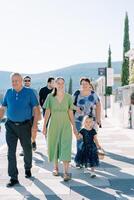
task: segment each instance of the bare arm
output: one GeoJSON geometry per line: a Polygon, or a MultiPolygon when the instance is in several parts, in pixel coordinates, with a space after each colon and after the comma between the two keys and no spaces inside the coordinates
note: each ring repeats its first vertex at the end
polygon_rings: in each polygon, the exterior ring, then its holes
{"type": "Polygon", "coordinates": [[[5,111],[5,107],[3,106],[1,106],[0,109],[0,118],[1,120],[4,116],[5,111]]]}
{"type": "Polygon", "coordinates": [[[101,148],[101,147],[98,140],[97,135],[94,136],[94,141],[97,147],[100,148],[101,148]]]}
{"type": "Polygon", "coordinates": [[[50,109],[46,109],[44,119],[43,130],[43,134],[46,135],[46,127],[51,113],[50,109]]]}
{"type": "Polygon", "coordinates": [[[73,129],[73,132],[77,139],[78,135],[78,134],[75,124],[73,111],[70,109],[68,111],[69,118],[73,129]]]}
{"type": "Polygon", "coordinates": [[[74,111],[79,112],[77,113],[82,113],[82,112],[80,108],[80,107],[74,105],[74,111]]]}
{"type": "Polygon", "coordinates": [[[35,106],[33,109],[34,118],[33,122],[33,126],[32,129],[37,129],[37,124],[40,119],[41,115],[40,111],[40,107],[39,106],[35,106]]]}
{"type": "Polygon", "coordinates": [[[100,124],[101,124],[101,103],[99,101],[96,105],[96,122],[100,124]]]}

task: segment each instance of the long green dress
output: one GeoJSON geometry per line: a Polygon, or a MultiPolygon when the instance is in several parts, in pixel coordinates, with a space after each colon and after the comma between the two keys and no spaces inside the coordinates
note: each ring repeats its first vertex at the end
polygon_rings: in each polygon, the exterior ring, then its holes
{"type": "Polygon", "coordinates": [[[72,137],[72,133],[71,124],[69,118],[68,111],[69,109],[73,110],[74,107],[72,97],[70,94],[65,93],[62,102],[59,102],[57,98],[51,94],[49,94],[43,106],[46,109],[50,109],[51,114],[47,130],[47,135],[48,153],[48,157],[49,161],[57,161],[58,159],[61,161],[71,161],[71,155],[72,137]]]}

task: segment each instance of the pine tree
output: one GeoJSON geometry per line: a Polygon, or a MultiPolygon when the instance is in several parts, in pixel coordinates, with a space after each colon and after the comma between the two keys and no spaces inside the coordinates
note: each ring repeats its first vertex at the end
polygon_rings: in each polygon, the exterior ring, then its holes
{"type": "Polygon", "coordinates": [[[125,53],[129,51],[130,49],[129,33],[129,22],[128,15],[126,12],[124,27],[124,34],[123,49],[123,58],[122,69],[121,80],[122,86],[130,84],[129,83],[129,59],[125,57],[125,53]]]}
{"type": "Polygon", "coordinates": [[[70,77],[68,90],[68,93],[72,95],[72,78],[70,77]]]}

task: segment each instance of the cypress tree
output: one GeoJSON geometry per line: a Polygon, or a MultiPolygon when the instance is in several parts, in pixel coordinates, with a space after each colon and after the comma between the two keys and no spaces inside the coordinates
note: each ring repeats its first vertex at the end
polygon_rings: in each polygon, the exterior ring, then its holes
{"type": "MultiPolygon", "coordinates": [[[[108,57],[108,62],[107,66],[108,68],[112,68],[111,59],[111,49],[109,44],[108,57]]],[[[112,87],[111,86],[107,86],[106,91],[106,95],[111,95],[112,93],[112,87]]]]}
{"type": "Polygon", "coordinates": [[[111,49],[109,44],[108,57],[108,68],[111,68],[112,67],[111,62],[111,49]]]}
{"type": "Polygon", "coordinates": [[[72,95],[72,78],[70,77],[68,90],[68,93],[72,95]]]}
{"type": "Polygon", "coordinates": [[[126,56],[125,58],[125,53],[130,50],[130,46],[129,35],[129,22],[128,15],[126,12],[124,27],[124,34],[123,49],[123,58],[122,69],[121,80],[122,86],[130,84],[129,83],[129,60],[126,56]]]}

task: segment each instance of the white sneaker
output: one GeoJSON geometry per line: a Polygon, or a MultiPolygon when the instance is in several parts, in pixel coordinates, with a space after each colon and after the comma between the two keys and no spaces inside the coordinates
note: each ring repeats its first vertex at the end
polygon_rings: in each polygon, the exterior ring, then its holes
{"type": "Polygon", "coordinates": [[[96,176],[95,172],[91,172],[91,173],[90,177],[93,178],[97,177],[96,176]]]}

